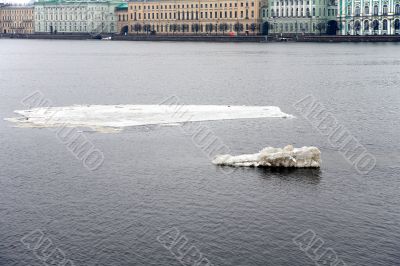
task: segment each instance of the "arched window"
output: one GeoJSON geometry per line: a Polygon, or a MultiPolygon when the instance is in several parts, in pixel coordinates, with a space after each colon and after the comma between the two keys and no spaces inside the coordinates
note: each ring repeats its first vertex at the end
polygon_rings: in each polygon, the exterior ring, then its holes
{"type": "Polygon", "coordinates": [[[355,16],[360,16],[360,7],[358,6],[356,6],[355,11],[355,16]]]}
{"type": "Polygon", "coordinates": [[[400,20],[398,19],[396,19],[394,23],[394,26],[395,30],[400,30],[400,20]]]}
{"type": "Polygon", "coordinates": [[[388,7],[389,6],[385,5],[383,7],[383,15],[388,15],[388,7]]]}
{"type": "Polygon", "coordinates": [[[396,15],[400,15],[400,4],[396,4],[395,9],[395,13],[396,15]]]}
{"type": "Polygon", "coordinates": [[[364,31],[369,31],[369,21],[367,20],[365,21],[364,22],[364,31]]]}
{"type": "Polygon", "coordinates": [[[374,20],[372,24],[373,29],[374,31],[378,31],[379,29],[379,24],[378,20],[374,20]]]}
{"type": "Polygon", "coordinates": [[[361,25],[360,21],[356,21],[354,25],[354,30],[356,33],[357,34],[361,29],[361,25]]]}
{"type": "Polygon", "coordinates": [[[387,31],[386,30],[388,29],[388,25],[387,20],[383,20],[383,30],[387,31]]]}
{"type": "Polygon", "coordinates": [[[376,4],[374,7],[374,13],[373,13],[376,17],[378,14],[378,7],[376,4]]]}
{"type": "Polygon", "coordinates": [[[369,13],[369,6],[367,5],[365,6],[364,15],[368,15],[369,13]]]}

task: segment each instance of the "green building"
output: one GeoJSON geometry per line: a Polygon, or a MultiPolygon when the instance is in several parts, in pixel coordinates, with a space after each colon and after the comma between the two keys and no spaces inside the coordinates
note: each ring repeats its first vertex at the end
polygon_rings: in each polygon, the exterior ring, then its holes
{"type": "Polygon", "coordinates": [[[94,34],[109,33],[113,33],[117,32],[117,19],[115,13],[115,7],[121,3],[107,0],[89,0],[79,1],[57,0],[40,0],[34,3],[35,23],[35,33],[49,33],[53,34],[62,33],[89,33],[94,34]]]}
{"type": "Polygon", "coordinates": [[[337,28],[336,15],[337,17],[337,6],[334,0],[268,0],[268,6],[262,9],[263,27],[268,29],[268,35],[286,37],[291,36],[291,37],[303,35],[336,34],[337,28]]]}

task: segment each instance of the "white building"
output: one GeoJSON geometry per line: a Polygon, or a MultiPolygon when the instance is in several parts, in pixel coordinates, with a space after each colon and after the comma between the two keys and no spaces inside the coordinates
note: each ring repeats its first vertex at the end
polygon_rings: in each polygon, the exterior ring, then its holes
{"type": "Polygon", "coordinates": [[[334,0],[268,0],[268,7],[264,7],[262,11],[262,15],[264,22],[264,27],[268,26],[268,35],[286,36],[301,35],[332,34],[336,34],[337,25],[336,18],[337,7],[334,0]]]}
{"type": "Polygon", "coordinates": [[[108,33],[115,33],[117,30],[117,19],[114,11],[116,6],[121,3],[107,0],[86,0],[82,1],[76,0],[40,0],[34,3],[35,23],[35,33],[49,33],[53,34],[60,33],[89,33],[93,34],[108,33]]]}
{"type": "Polygon", "coordinates": [[[338,13],[337,21],[339,22],[340,34],[345,35],[387,35],[400,34],[400,0],[339,0],[338,13]]]}

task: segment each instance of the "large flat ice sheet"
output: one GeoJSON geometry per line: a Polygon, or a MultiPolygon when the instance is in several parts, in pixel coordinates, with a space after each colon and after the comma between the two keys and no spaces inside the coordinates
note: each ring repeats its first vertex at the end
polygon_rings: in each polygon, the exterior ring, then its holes
{"type": "Polygon", "coordinates": [[[233,106],[211,105],[72,105],[74,106],[33,108],[28,110],[17,110],[14,112],[22,116],[13,118],[6,118],[6,120],[16,123],[18,126],[29,127],[87,127],[97,130],[109,128],[121,129],[125,127],[146,125],[179,123],[201,121],[254,118],[291,118],[292,116],[281,111],[279,107],[271,106],[233,106]]]}

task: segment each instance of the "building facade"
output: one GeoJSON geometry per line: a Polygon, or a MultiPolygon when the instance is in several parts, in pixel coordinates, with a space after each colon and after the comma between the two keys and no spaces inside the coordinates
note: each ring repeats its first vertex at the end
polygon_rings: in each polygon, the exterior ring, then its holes
{"type": "Polygon", "coordinates": [[[268,35],[289,36],[309,35],[326,34],[336,35],[337,27],[336,17],[337,15],[337,6],[334,0],[269,0],[267,7],[263,9],[262,14],[264,23],[268,25],[268,35]]]}
{"type": "Polygon", "coordinates": [[[117,21],[115,13],[115,7],[122,2],[116,2],[105,0],[85,0],[81,1],[77,0],[40,0],[34,3],[35,17],[35,33],[48,33],[52,34],[63,33],[89,33],[93,34],[108,33],[117,33],[117,21]]]}
{"type": "Polygon", "coordinates": [[[7,34],[32,34],[34,31],[34,10],[33,6],[18,6],[4,5],[0,7],[0,33],[7,34]]]}
{"type": "Polygon", "coordinates": [[[123,35],[128,33],[128,4],[126,3],[122,3],[115,8],[115,12],[117,19],[117,33],[123,35]]]}
{"type": "Polygon", "coordinates": [[[387,35],[400,34],[400,0],[339,0],[338,13],[337,19],[339,24],[340,34],[345,35],[387,35]]]}
{"type": "Polygon", "coordinates": [[[199,1],[191,0],[149,0],[145,1],[135,0],[128,3],[129,34],[149,33],[154,34],[186,34],[190,35],[197,34],[237,34],[241,35],[260,34],[262,20],[261,22],[260,12],[265,0],[203,0],[199,1]]]}

